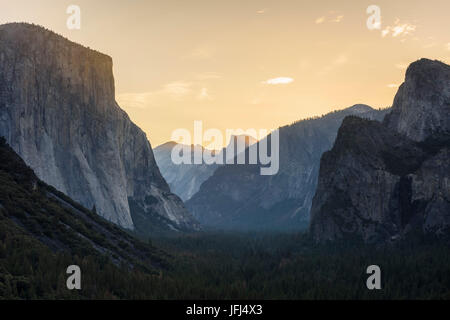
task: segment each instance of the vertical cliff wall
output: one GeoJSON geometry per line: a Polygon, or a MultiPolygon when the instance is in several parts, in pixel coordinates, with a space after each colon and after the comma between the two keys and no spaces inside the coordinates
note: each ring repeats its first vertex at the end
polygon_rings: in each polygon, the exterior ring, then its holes
{"type": "Polygon", "coordinates": [[[0,26],[0,133],[41,179],[88,207],[96,207],[97,212],[108,220],[130,229],[135,228],[130,207],[130,200],[142,218],[159,216],[172,228],[190,228],[196,225],[179,198],[171,193],[156,164],[151,147],[145,135],[115,102],[115,92],[111,57],[74,43],[40,27],[24,24],[9,24],[0,26]]]}
{"type": "Polygon", "coordinates": [[[319,242],[354,237],[360,238],[367,242],[393,241],[410,235],[450,237],[450,66],[438,61],[423,59],[411,64],[406,73],[406,77],[395,98],[391,113],[387,115],[382,123],[353,117],[346,118],[341,127],[332,150],[322,156],[318,185],[311,211],[312,220],[310,229],[313,236],[319,242]]]}

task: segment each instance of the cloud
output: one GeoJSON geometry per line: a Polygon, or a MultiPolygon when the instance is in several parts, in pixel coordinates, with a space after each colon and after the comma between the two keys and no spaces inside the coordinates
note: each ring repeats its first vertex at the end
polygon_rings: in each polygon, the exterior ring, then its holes
{"type": "Polygon", "coordinates": [[[401,85],[397,84],[388,84],[387,87],[390,88],[397,88],[401,85]]]}
{"type": "Polygon", "coordinates": [[[385,27],[381,32],[382,33],[382,37],[385,37],[390,34],[393,37],[403,36],[411,34],[413,34],[416,29],[416,26],[412,24],[408,23],[401,23],[399,19],[395,19],[397,20],[394,23],[394,25],[385,27]]]}
{"type": "Polygon", "coordinates": [[[197,99],[200,100],[213,100],[211,96],[209,95],[208,90],[208,89],[204,87],[202,88],[201,88],[200,92],[197,96],[197,99]]]}
{"type": "Polygon", "coordinates": [[[144,109],[151,105],[152,105],[153,102],[157,94],[154,92],[147,92],[145,93],[125,93],[117,95],[116,99],[119,105],[123,107],[131,108],[144,109]]]}
{"type": "Polygon", "coordinates": [[[316,24],[320,24],[324,22],[325,20],[325,16],[324,16],[317,18],[315,21],[316,24]]]}
{"type": "Polygon", "coordinates": [[[382,37],[385,37],[388,33],[389,35],[390,29],[390,27],[388,27],[383,30],[382,31],[382,37]]]}
{"type": "Polygon", "coordinates": [[[180,81],[176,81],[176,82],[169,83],[164,86],[163,91],[174,98],[179,98],[188,94],[191,92],[191,88],[192,84],[190,83],[180,81]]]}
{"type": "Polygon", "coordinates": [[[263,84],[275,85],[284,84],[288,84],[293,82],[294,80],[293,78],[285,77],[279,77],[271,79],[264,81],[263,80],[263,84]]]}
{"type": "MultiPolygon", "coordinates": [[[[151,107],[159,107],[171,100],[177,102],[189,101],[194,99],[202,101],[210,100],[214,100],[214,97],[210,93],[208,88],[200,81],[194,81],[190,82],[186,81],[176,81],[170,82],[153,91],[137,93],[126,93],[118,94],[116,97],[117,102],[122,106],[126,108],[132,108],[145,109],[151,107]]],[[[200,78],[215,78],[219,76],[214,73],[200,74],[200,78]]]]}
{"type": "Polygon", "coordinates": [[[118,94],[116,98],[117,102],[122,106],[129,108],[133,108],[144,109],[149,107],[158,105],[158,101],[167,100],[168,98],[177,101],[181,101],[187,96],[192,94],[192,84],[187,82],[180,81],[176,81],[164,85],[161,89],[149,92],[137,93],[126,93],[118,94]]]}
{"type": "Polygon", "coordinates": [[[317,24],[321,24],[325,22],[331,22],[338,23],[342,21],[344,17],[344,15],[342,14],[338,14],[338,13],[334,11],[331,11],[327,13],[327,14],[316,19],[315,22],[317,24]]]}
{"type": "Polygon", "coordinates": [[[264,14],[269,10],[266,8],[262,9],[259,10],[255,12],[258,14],[264,14]]]}
{"type": "Polygon", "coordinates": [[[344,17],[344,15],[340,15],[338,16],[334,19],[331,21],[338,23],[342,21],[344,17]]]}

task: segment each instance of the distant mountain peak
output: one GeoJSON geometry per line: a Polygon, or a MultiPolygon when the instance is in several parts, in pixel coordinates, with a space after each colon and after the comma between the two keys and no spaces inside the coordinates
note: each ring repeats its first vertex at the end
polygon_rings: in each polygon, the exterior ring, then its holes
{"type": "Polygon", "coordinates": [[[352,111],[354,114],[359,113],[363,113],[375,110],[373,108],[365,104],[356,104],[346,109],[347,110],[352,111]]]}
{"type": "Polygon", "coordinates": [[[169,142],[164,143],[156,147],[156,148],[165,149],[170,149],[170,150],[177,145],[177,143],[173,141],[169,141],[169,142]]]}

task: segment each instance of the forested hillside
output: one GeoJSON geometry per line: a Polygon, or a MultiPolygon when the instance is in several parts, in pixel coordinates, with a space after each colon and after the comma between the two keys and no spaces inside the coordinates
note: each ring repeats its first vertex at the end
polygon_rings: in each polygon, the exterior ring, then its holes
{"type": "MultiPolygon", "coordinates": [[[[159,274],[160,270],[166,267],[166,254],[136,239],[116,226],[76,203],[66,196],[39,180],[34,173],[10,147],[0,138],[0,297],[8,298],[105,297],[115,297],[114,287],[126,277],[118,276],[121,270],[134,270],[133,276],[138,277],[140,272],[147,274],[159,274]],[[85,287],[81,292],[70,292],[66,287],[66,270],[68,265],[80,265],[83,274],[85,287]]],[[[128,296],[123,291],[117,295],[124,298],[128,296]]]]}

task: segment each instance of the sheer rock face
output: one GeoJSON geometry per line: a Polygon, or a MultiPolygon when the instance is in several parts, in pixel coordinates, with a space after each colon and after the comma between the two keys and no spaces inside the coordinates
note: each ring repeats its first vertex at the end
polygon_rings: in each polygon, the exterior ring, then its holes
{"type": "Polygon", "coordinates": [[[405,82],[401,85],[395,98],[392,113],[386,117],[385,124],[389,127],[399,132],[416,141],[423,141],[428,137],[436,135],[450,135],[450,66],[438,61],[434,61],[423,59],[414,63],[407,69],[405,82]]]}
{"type": "Polygon", "coordinates": [[[339,127],[346,116],[354,114],[369,118],[382,119],[387,112],[375,110],[365,105],[356,105],[347,109],[328,114],[320,118],[300,121],[292,125],[280,128],[280,159],[279,172],[272,176],[261,176],[259,165],[225,165],[218,168],[211,177],[202,184],[199,191],[186,204],[195,217],[206,226],[223,229],[256,230],[281,230],[305,228],[309,222],[309,213],[317,182],[321,154],[331,148],[339,127]]]}
{"type": "Polygon", "coordinates": [[[381,242],[400,239],[410,233],[421,234],[449,235],[450,219],[450,161],[449,108],[450,67],[440,62],[423,59],[412,64],[408,69],[405,82],[400,88],[391,111],[382,123],[351,117],[345,119],[340,129],[333,148],[322,157],[317,191],[312,204],[310,230],[316,241],[320,242],[357,236],[367,242],[381,242]]]}
{"type": "Polygon", "coordinates": [[[157,199],[152,207],[145,206],[147,210],[152,210],[174,222],[176,226],[187,227],[195,223],[179,198],[171,194],[168,186],[161,175],[154,159],[151,147],[144,133],[132,123],[126,113],[115,103],[115,92],[111,58],[107,56],[71,42],[58,35],[39,27],[25,24],[10,24],[0,26],[0,133],[42,180],[65,193],[88,208],[96,207],[97,212],[105,218],[126,228],[134,229],[129,203],[130,199],[142,204],[147,196],[151,196],[157,199]]]}

